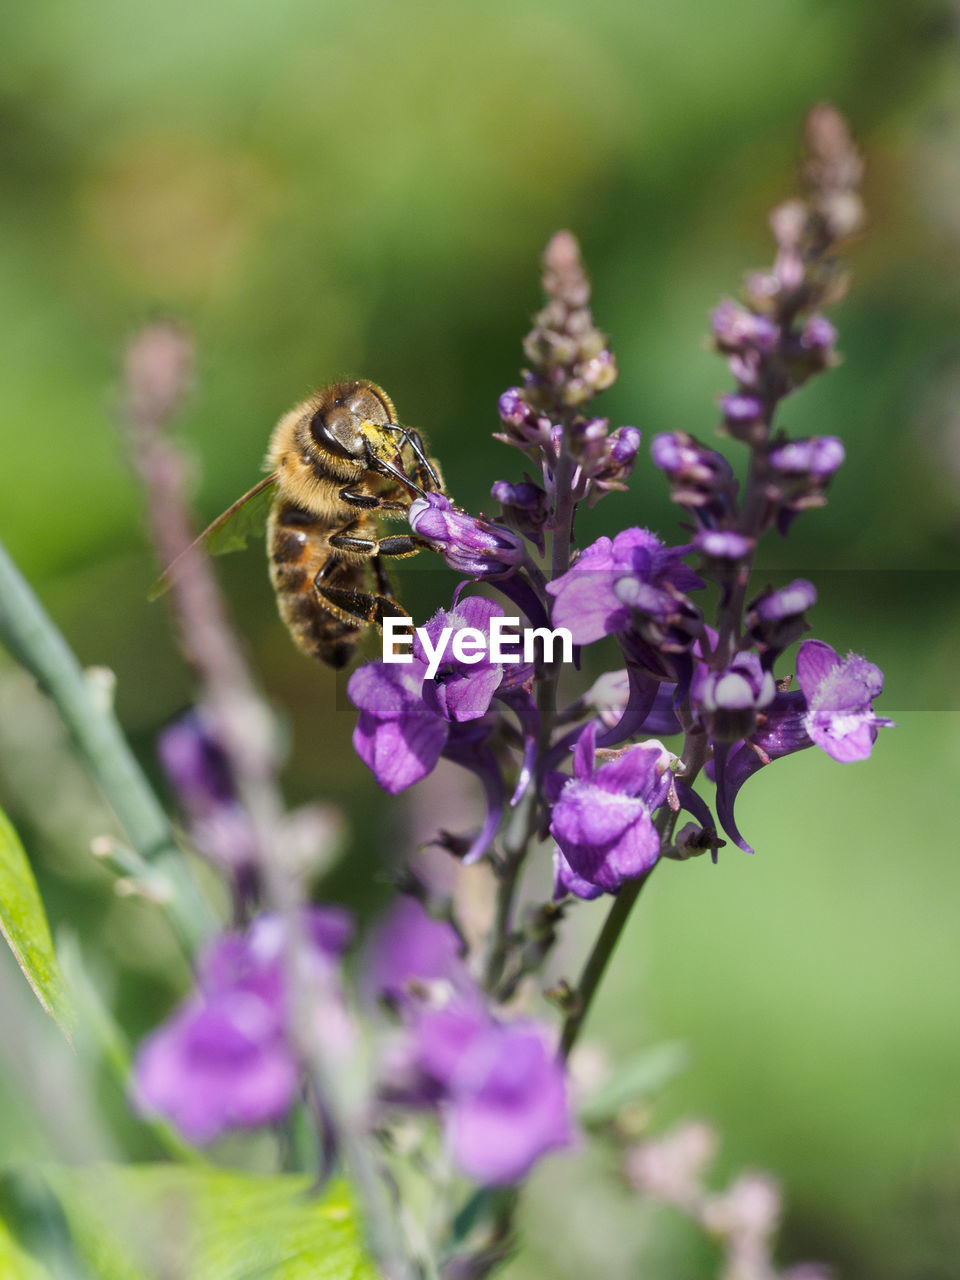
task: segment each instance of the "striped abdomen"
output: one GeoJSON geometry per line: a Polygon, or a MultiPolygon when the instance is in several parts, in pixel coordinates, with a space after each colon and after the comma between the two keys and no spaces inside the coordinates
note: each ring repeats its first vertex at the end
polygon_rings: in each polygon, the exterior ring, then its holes
{"type": "Polygon", "coordinates": [[[366,567],[362,561],[345,556],[329,546],[327,539],[332,530],[329,521],[321,521],[294,503],[281,499],[274,504],[268,523],[267,542],[271,582],[275,590],[280,614],[298,646],[308,655],[336,668],[345,666],[351,659],[364,626],[344,616],[320,596],[315,585],[316,575],[323,569],[326,586],[361,592],[366,589],[366,567]]]}

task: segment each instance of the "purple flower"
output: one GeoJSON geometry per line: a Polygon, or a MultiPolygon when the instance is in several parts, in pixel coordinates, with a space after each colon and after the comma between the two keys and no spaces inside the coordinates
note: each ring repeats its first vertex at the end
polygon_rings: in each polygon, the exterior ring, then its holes
{"type": "Polygon", "coordinates": [[[218,739],[208,714],[201,708],[193,708],[163,730],[157,739],[157,753],[164,771],[177,792],[178,798],[189,820],[190,837],[197,849],[230,875],[241,898],[252,892],[256,882],[256,843],[247,814],[239,801],[228,758],[218,739]]]}
{"type": "Polygon", "coordinates": [[[242,994],[232,997],[226,996],[211,1005],[196,1001],[182,1007],[143,1043],[135,1067],[135,1098],[141,1111],[167,1118],[191,1142],[205,1145],[232,1129],[256,1127],[280,1119],[293,1102],[299,1071],[282,1035],[275,1013],[264,1003],[242,994]]]}
{"type": "Polygon", "coordinates": [[[367,942],[363,987],[372,998],[383,996],[396,1004],[403,1004],[410,999],[409,984],[413,981],[448,981],[459,987],[466,985],[467,975],[461,957],[461,941],[450,922],[433,918],[415,898],[404,895],[397,898],[387,913],[379,922],[367,942]]]}
{"type": "Polygon", "coordinates": [[[722,397],[720,405],[728,431],[736,438],[750,440],[762,436],[765,431],[765,408],[762,400],[756,396],[739,393],[731,393],[722,397]]]}
{"type": "MultiPolygon", "coordinates": [[[[282,1118],[295,1098],[300,1071],[287,1031],[288,1012],[284,976],[285,924],[278,916],[261,916],[245,934],[227,934],[212,945],[201,961],[198,990],[141,1044],[134,1069],[134,1099],[144,1113],[166,1117],[189,1141],[207,1144],[233,1128],[251,1128],[282,1118]]],[[[305,912],[302,922],[312,962],[328,972],[349,941],[351,926],[346,913],[334,908],[312,908],[305,912]]]]}
{"type": "Polygon", "coordinates": [[[550,444],[552,425],[550,419],[528,403],[523,389],[515,387],[509,389],[500,396],[498,404],[499,415],[506,430],[501,434],[496,434],[495,438],[535,454],[538,448],[550,444]]]}
{"type": "Polygon", "coordinates": [[[575,872],[558,846],[554,847],[553,858],[554,889],[553,897],[556,902],[570,894],[584,900],[592,900],[602,895],[604,891],[601,887],[584,879],[575,872]]]}
{"type": "Polygon", "coordinates": [[[518,483],[511,483],[507,481],[496,481],[492,487],[491,496],[502,505],[504,519],[535,544],[542,553],[544,549],[543,529],[549,515],[549,506],[545,490],[528,479],[518,483]]]}
{"type": "Polygon", "coordinates": [[[797,656],[797,678],[808,705],[804,725],[812,741],[834,759],[842,763],[865,759],[870,755],[879,727],[892,727],[894,722],[874,715],[872,702],[883,690],[883,674],[877,666],[852,653],[842,660],[830,646],[821,641],[811,640],[800,645],[797,656]]]}
{"type": "Polygon", "coordinates": [[[695,513],[700,523],[710,527],[716,526],[732,511],[737,487],[730,464],[722,454],[705,446],[686,432],[659,433],[652,441],[651,456],[655,466],[664,471],[670,483],[672,500],[695,513]]]}
{"type": "Polygon", "coordinates": [[[570,1144],[574,1135],[564,1071],[545,1042],[541,1028],[531,1022],[500,1023],[475,1006],[460,1004],[421,1015],[413,1029],[417,1062],[443,1109],[446,1143],[455,1162],[468,1178],[486,1185],[500,1185],[520,1181],[545,1153],[570,1144]]]}
{"type": "Polygon", "coordinates": [[[824,316],[818,314],[808,317],[800,334],[800,344],[802,348],[811,351],[826,351],[832,348],[837,339],[837,332],[835,326],[824,316]]]}
{"type": "Polygon", "coordinates": [[[790,476],[803,475],[821,481],[831,478],[842,464],[845,458],[845,451],[842,441],[836,437],[826,436],[792,440],[769,451],[769,463],[777,471],[790,476]]]}
{"type": "Polygon", "coordinates": [[[583,468],[592,484],[596,497],[612,491],[623,490],[633,470],[641,442],[641,433],[637,427],[623,426],[604,438],[596,460],[583,468]]]}
{"type": "Polygon", "coordinates": [[[504,682],[503,665],[491,663],[482,645],[489,642],[491,618],[504,616],[502,607],[483,597],[465,597],[450,610],[439,610],[423,628],[435,653],[443,630],[455,633],[470,627],[479,633],[477,661],[469,662],[456,658],[450,635],[432,680],[427,678],[430,655],[420,635],[415,636],[411,662],[397,664],[369,663],[355,671],[348,682],[347,694],[360,713],[353,737],[354,749],[373,772],[381,788],[394,795],[430,773],[451,741],[450,723],[475,722],[487,714],[492,698],[504,682]]]}
{"type": "Polygon", "coordinates": [[[706,529],[698,532],[693,541],[695,547],[710,559],[733,561],[744,559],[751,553],[755,545],[754,540],[734,530],[724,529],[706,529]]]}
{"type": "Polygon", "coordinates": [[[162,766],[185,806],[193,812],[206,812],[236,800],[236,790],[226,755],[217,739],[207,716],[199,709],[193,708],[160,732],[157,742],[157,752],[162,766]]]}
{"type": "Polygon", "coordinates": [[[750,736],[756,726],[758,712],[770,705],[776,694],[776,684],[771,673],[763,669],[757,655],[751,652],[742,652],[736,655],[728,667],[719,671],[709,671],[702,666],[698,667],[691,686],[691,699],[699,717],[714,740],[727,742],[750,736]]]}
{"type": "Polygon", "coordinates": [[[777,521],[781,534],[785,534],[793,520],[801,511],[825,505],[825,494],[835,473],[843,462],[845,455],[843,444],[837,437],[813,437],[789,441],[773,448],[768,455],[769,470],[765,490],[770,501],[778,506],[777,521]]]}
{"type": "Polygon", "coordinates": [[[426,664],[415,659],[411,664],[387,665],[380,661],[366,664],[351,675],[347,688],[348,696],[360,712],[353,736],[353,748],[373,773],[379,785],[390,794],[397,794],[430,773],[436,765],[448,740],[449,726],[443,717],[424,703],[422,695],[426,664]]]}
{"type": "Polygon", "coordinates": [[[768,353],[774,350],[779,339],[779,329],[776,323],[766,316],[753,313],[734,301],[727,299],[720,303],[713,313],[711,323],[718,351],[730,354],[742,354],[748,351],[768,353]]]}
{"type": "Polygon", "coordinates": [[[808,627],[804,612],[816,603],[817,594],[813,584],[806,580],[799,579],[778,590],[767,591],[749,604],[745,616],[748,637],[757,648],[764,666],[770,668],[778,655],[803,634],[808,627]]]}
{"type": "Polygon", "coordinates": [[[869,757],[879,727],[892,727],[894,722],[874,715],[871,700],[882,691],[883,675],[876,666],[853,654],[842,660],[826,643],[813,640],[802,643],[797,655],[798,691],[778,693],[761,718],[757,728],[746,741],[729,747],[721,742],[715,751],[718,817],[726,833],[745,851],[753,852],[738,830],[734,815],[734,803],[741,788],[752,775],[774,760],[816,744],[841,764],[869,757]]]}
{"type": "Polygon", "coordinates": [[[452,568],[475,579],[501,573],[521,563],[525,555],[523,539],[513,531],[482,518],[472,517],[458,508],[443,494],[431,493],[415,500],[408,513],[409,525],[416,535],[433,544],[452,568]]]}
{"type": "MultiPolygon", "coordinates": [[[[503,679],[503,665],[491,663],[487,651],[480,651],[473,656],[480,659],[468,663],[457,659],[453,652],[453,639],[457,632],[469,629],[479,632],[489,650],[491,618],[504,616],[503,608],[481,595],[462,598],[451,610],[439,610],[423,628],[434,650],[444,629],[452,631],[442,660],[433,679],[423,681],[422,694],[424,704],[446,720],[469,721],[480,719],[488,710],[492,699],[503,679]]],[[[414,661],[426,665],[430,657],[418,633],[413,644],[414,661]]]]}
{"type": "Polygon", "coordinates": [[[596,723],[589,724],[580,736],[575,750],[573,777],[554,774],[549,783],[556,797],[549,830],[571,870],[577,877],[607,892],[617,893],[624,880],[636,878],[650,870],[659,856],[660,840],[651,816],[666,800],[671,778],[670,763],[673,758],[656,740],[637,745],[596,768],[595,762],[596,723]]]}
{"type": "Polygon", "coordinates": [[[667,548],[654,533],[638,528],[621,531],[613,540],[602,537],[585,549],[571,569],[547,585],[547,591],[554,595],[553,625],[567,627],[575,644],[591,643],[606,635],[630,629],[638,614],[667,625],[683,602],[682,592],[704,585],[699,577],[682,562],[686,548],[667,548]]]}

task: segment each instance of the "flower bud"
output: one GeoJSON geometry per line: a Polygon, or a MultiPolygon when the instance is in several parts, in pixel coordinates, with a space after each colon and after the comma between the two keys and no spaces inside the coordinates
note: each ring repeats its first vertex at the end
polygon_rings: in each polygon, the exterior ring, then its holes
{"type": "Polygon", "coordinates": [[[498,411],[506,432],[495,435],[497,439],[525,450],[533,450],[549,442],[551,435],[551,422],[528,403],[523,388],[512,387],[502,394],[498,402],[498,411]]]}
{"type": "Polygon", "coordinates": [[[779,328],[770,318],[762,314],[756,314],[732,300],[725,300],[714,310],[711,321],[717,351],[729,354],[741,353],[750,350],[768,354],[776,347],[779,337],[779,328]]]}
{"type": "Polygon", "coordinates": [[[709,559],[719,561],[735,562],[746,558],[754,550],[755,540],[733,530],[709,529],[698,532],[693,541],[695,546],[709,559]]]}
{"type": "Polygon", "coordinates": [[[842,443],[837,437],[813,437],[785,442],[772,449],[768,455],[769,473],[766,488],[768,499],[780,507],[778,522],[782,533],[795,516],[804,510],[825,505],[825,495],[833,476],[843,462],[846,454],[842,443]]]}
{"type": "Polygon", "coordinates": [[[520,563],[525,555],[522,538],[511,530],[482,518],[472,517],[455,506],[444,494],[430,493],[418,499],[411,505],[407,520],[416,535],[433,544],[451,567],[474,578],[494,575],[520,563]]]}
{"type": "Polygon", "coordinates": [[[684,432],[660,433],[652,441],[651,454],[654,465],[664,471],[670,483],[672,500],[681,506],[692,510],[703,524],[712,526],[721,520],[731,509],[736,487],[731,467],[723,455],[703,445],[692,436],[684,432]]]}
{"type": "Polygon", "coordinates": [[[720,403],[726,430],[733,438],[750,443],[761,443],[766,437],[768,429],[763,401],[757,396],[735,393],[722,396],[720,403]]]}
{"type": "Polygon", "coordinates": [[[725,670],[709,672],[702,668],[695,675],[691,690],[691,696],[701,721],[715,741],[732,741],[750,736],[757,724],[757,713],[772,702],[776,694],[776,684],[771,673],[762,669],[757,655],[744,652],[737,655],[725,670]]]}
{"type": "Polygon", "coordinates": [[[815,604],[817,597],[816,590],[810,581],[799,579],[780,589],[766,591],[749,604],[745,617],[748,637],[761,656],[762,665],[769,670],[776,657],[810,628],[805,617],[805,611],[815,604]]]}

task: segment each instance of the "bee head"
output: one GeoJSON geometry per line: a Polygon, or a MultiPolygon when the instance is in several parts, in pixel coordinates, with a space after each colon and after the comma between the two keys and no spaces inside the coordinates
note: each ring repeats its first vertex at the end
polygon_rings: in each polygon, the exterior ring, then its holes
{"type": "Polygon", "coordinates": [[[334,384],[323,392],[310,420],[309,430],[314,443],[322,450],[355,462],[366,458],[369,448],[363,428],[369,424],[386,425],[395,421],[393,406],[384,392],[371,383],[361,381],[334,384]]]}

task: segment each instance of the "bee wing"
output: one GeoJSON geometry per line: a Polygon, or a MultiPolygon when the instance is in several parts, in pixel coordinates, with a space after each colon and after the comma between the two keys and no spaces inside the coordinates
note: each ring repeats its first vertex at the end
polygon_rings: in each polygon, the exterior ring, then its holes
{"type": "Polygon", "coordinates": [[[164,594],[169,588],[184,558],[197,548],[203,547],[209,555],[221,555],[245,548],[248,539],[262,532],[275,494],[278,476],[274,473],[265,478],[237,500],[219,516],[169,565],[151,588],[148,597],[151,601],[164,594]]]}

